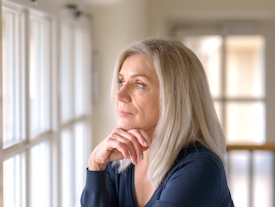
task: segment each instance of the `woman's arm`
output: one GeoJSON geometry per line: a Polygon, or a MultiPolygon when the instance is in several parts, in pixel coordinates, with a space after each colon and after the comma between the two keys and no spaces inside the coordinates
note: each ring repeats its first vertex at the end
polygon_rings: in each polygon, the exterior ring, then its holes
{"type": "Polygon", "coordinates": [[[107,163],[114,161],[120,160],[124,158],[131,159],[134,165],[138,157],[141,158],[142,152],[148,149],[148,145],[146,140],[143,136],[138,130],[134,130],[126,131],[122,129],[117,128],[104,140],[98,145],[92,153],[89,159],[87,172],[86,185],[83,191],[81,198],[81,203],[82,207],[101,207],[118,206],[118,202],[116,192],[116,188],[115,183],[112,179],[108,171],[107,163]]]}
{"type": "Polygon", "coordinates": [[[86,174],[87,172],[86,184],[81,197],[81,206],[84,207],[108,207],[110,206],[115,207],[119,207],[118,197],[117,196],[115,183],[111,177],[109,172],[110,168],[110,164],[108,164],[106,170],[102,171],[89,171],[88,168],[86,174]]]}

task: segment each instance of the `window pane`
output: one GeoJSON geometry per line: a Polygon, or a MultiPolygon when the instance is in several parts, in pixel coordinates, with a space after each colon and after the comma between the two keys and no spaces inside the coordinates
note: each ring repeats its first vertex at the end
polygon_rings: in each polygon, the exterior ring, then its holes
{"type": "Polygon", "coordinates": [[[263,144],[265,141],[265,104],[262,102],[254,102],[250,103],[244,102],[230,102],[226,104],[226,113],[227,117],[226,120],[227,140],[228,144],[263,144]]]}
{"type": "Polygon", "coordinates": [[[49,84],[49,70],[50,72],[49,63],[49,45],[50,41],[49,36],[49,20],[41,17],[32,15],[30,21],[30,96],[31,118],[31,133],[41,133],[49,128],[49,84]]]}
{"type": "Polygon", "coordinates": [[[222,43],[222,37],[218,36],[209,36],[206,35],[202,36],[188,36],[183,38],[183,43],[193,51],[197,56],[200,60],[202,64],[203,65],[207,75],[211,92],[214,97],[221,96],[221,65],[222,43]]]}
{"type": "Polygon", "coordinates": [[[22,77],[22,68],[20,68],[20,48],[20,37],[22,34],[20,33],[22,15],[18,13],[10,11],[2,11],[2,42],[3,62],[2,67],[3,77],[2,82],[3,80],[3,139],[4,147],[8,144],[23,137],[20,125],[21,123],[22,114],[24,110],[19,110],[23,108],[22,93],[22,81],[20,77],[22,77]]]}
{"type": "Polygon", "coordinates": [[[30,199],[31,207],[47,207],[51,206],[50,201],[50,160],[49,147],[48,143],[43,142],[35,146],[30,149],[30,161],[31,169],[30,173],[31,173],[30,177],[31,191],[30,199]]]}
{"type": "Polygon", "coordinates": [[[61,91],[61,114],[62,122],[65,122],[71,119],[72,119],[73,111],[73,106],[72,108],[73,100],[73,29],[68,26],[64,25],[62,26],[61,39],[61,91]]]}
{"type": "Polygon", "coordinates": [[[4,196],[4,207],[19,207],[23,206],[23,202],[22,197],[23,197],[22,193],[22,189],[24,177],[25,174],[22,169],[21,155],[17,155],[7,160],[3,163],[3,176],[4,192],[3,190],[4,196]]]}
{"type": "MultiPolygon", "coordinates": [[[[61,139],[61,152],[62,160],[61,164],[62,176],[62,207],[72,207],[74,202],[73,201],[73,192],[74,194],[73,187],[74,182],[73,176],[74,162],[71,161],[75,160],[73,158],[73,145],[71,132],[68,130],[66,130],[62,132],[61,139]]],[[[82,169],[77,169],[80,170],[82,169]]]]}
{"type": "Polygon", "coordinates": [[[237,97],[242,96],[260,98],[265,96],[264,87],[264,50],[265,42],[263,36],[228,36],[225,41],[226,49],[226,75],[227,79],[226,83],[226,95],[230,97],[237,97]]]}
{"type": "Polygon", "coordinates": [[[236,207],[240,206],[243,207],[249,207],[248,205],[249,189],[248,190],[249,182],[249,152],[247,151],[231,151],[229,155],[230,159],[230,161],[229,166],[230,164],[229,173],[229,186],[232,196],[232,198],[236,207]]]}
{"type": "Polygon", "coordinates": [[[86,112],[85,107],[85,97],[87,96],[86,92],[85,71],[85,54],[86,56],[85,52],[85,35],[84,31],[79,28],[76,28],[75,31],[74,35],[75,45],[75,69],[74,78],[75,84],[74,82],[75,90],[75,98],[74,96],[75,104],[75,115],[78,116],[82,115],[86,112]]]}
{"type": "Polygon", "coordinates": [[[274,195],[274,190],[272,185],[274,177],[274,173],[272,169],[273,163],[273,153],[269,151],[254,151],[253,154],[254,162],[254,166],[253,173],[254,171],[253,184],[254,184],[253,189],[253,201],[254,207],[261,207],[263,206],[268,207],[272,207],[272,199],[274,195]]]}
{"type": "Polygon", "coordinates": [[[77,123],[79,124],[76,124],[74,129],[75,131],[75,142],[74,142],[75,160],[75,206],[79,206],[80,203],[79,200],[81,196],[82,191],[85,185],[86,171],[88,158],[87,153],[87,133],[86,124],[82,123],[77,123]]]}

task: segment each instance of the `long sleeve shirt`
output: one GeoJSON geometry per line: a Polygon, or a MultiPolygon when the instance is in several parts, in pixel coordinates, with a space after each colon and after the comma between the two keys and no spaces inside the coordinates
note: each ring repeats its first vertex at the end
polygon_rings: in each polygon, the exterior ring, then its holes
{"type": "MultiPolygon", "coordinates": [[[[206,148],[197,143],[195,144],[183,149],[178,156],[173,167],[159,187],[155,191],[153,195],[145,207],[230,207],[234,206],[227,183],[224,167],[221,161],[216,155],[206,148]]],[[[127,170],[119,174],[117,172],[117,166],[112,166],[112,164],[108,163],[105,171],[91,171],[87,170],[87,175],[86,184],[81,197],[81,203],[82,207],[138,207],[134,187],[134,178],[135,166],[131,165],[127,170]]]]}

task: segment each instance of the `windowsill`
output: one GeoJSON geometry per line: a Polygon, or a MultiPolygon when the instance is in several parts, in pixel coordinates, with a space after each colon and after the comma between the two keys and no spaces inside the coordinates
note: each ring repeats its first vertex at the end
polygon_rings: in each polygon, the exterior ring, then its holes
{"type": "Polygon", "coordinates": [[[233,144],[227,145],[226,149],[227,151],[234,150],[251,150],[249,151],[256,150],[266,150],[275,151],[275,143],[266,143],[262,145],[243,144],[236,145],[238,144],[231,145],[233,144]]]}

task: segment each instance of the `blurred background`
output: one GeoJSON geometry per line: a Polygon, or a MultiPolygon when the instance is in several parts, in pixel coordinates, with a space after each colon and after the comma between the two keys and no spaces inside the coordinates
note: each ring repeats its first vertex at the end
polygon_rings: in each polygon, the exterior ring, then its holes
{"type": "Polygon", "coordinates": [[[110,90],[113,71],[118,55],[129,43],[153,36],[164,36],[176,38],[195,52],[205,67],[217,113],[227,139],[227,175],[229,187],[236,207],[275,207],[275,54],[275,0],[233,0],[229,1],[213,0],[77,0],[2,0],[2,28],[1,117],[2,123],[0,127],[3,148],[0,153],[3,161],[0,170],[3,179],[0,180],[0,206],[9,207],[80,207],[80,197],[85,184],[87,162],[90,154],[95,146],[109,135],[117,125],[115,113],[110,101],[110,90]]]}

